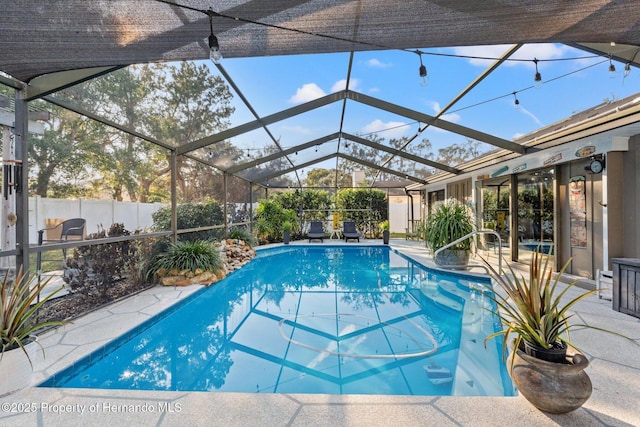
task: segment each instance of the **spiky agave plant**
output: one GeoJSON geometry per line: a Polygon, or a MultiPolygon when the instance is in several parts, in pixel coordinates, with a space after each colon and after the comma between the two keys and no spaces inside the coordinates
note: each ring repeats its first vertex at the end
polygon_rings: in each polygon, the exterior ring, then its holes
{"type": "MultiPolygon", "coordinates": [[[[32,362],[25,347],[37,333],[47,328],[61,325],[67,323],[66,321],[49,321],[39,322],[38,317],[38,311],[48,301],[64,288],[62,286],[38,301],[38,296],[50,282],[51,276],[45,280],[37,280],[33,274],[26,274],[20,269],[17,274],[15,280],[10,280],[8,271],[0,287],[0,364],[5,352],[19,348],[24,352],[32,366],[32,362]]],[[[36,341],[41,348],[41,344],[36,341]]]]}
{"type": "Polygon", "coordinates": [[[497,314],[505,329],[494,333],[485,338],[485,344],[492,338],[503,336],[503,354],[506,354],[507,336],[515,334],[515,350],[524,341],[534,347],[548,350],[554,348],[576,347],[570,340],[570,330],[577,327],[584,327],[614,334],[627,339],[629,338],[615,332],[589,325],[569,322],[573,315],[568,312],[578,302],[597,292],[597,290],[586,291],[571,299],[566,297],[568,292],[576,286],[577,280],[565,286],[559,286],[561,276],[570,264],[571,259],[566,262],[557,274],[553,274],[550,252],[545,256],[536,249],[533,254],[532,261],[529,267],[528,281],[523,274],[518,275],[507,262],[509,275],[503,269],[499,272],[484,260],[493,280],[493,286],[487,296],[496,304],[498,310],[497,314]]]}

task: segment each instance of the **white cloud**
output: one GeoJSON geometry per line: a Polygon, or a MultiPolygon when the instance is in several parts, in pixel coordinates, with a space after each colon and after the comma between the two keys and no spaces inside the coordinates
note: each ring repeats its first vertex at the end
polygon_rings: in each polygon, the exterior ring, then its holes
{"type": "Polygon", "coordinates": [[[369,93],[377,93],[381,91],[382,90],[378,87],[373,87],[368,90],[369,93]]]}
{"type": "Polygon", "coordinates": [[[461,121],[461,117],[459,114],[455,113],[446,113],[448,114],[443,114],[440,118],[449,122],[455,123],[459,123],[461,121]]]}
{"type": "MultiPolygon", "coordinates": [[[[519,49],[509,59],[522,59],[528,61],[505,61],[504,65],[511,66],[524,65],[531,68],[534,68],[533,58],[544,59],[556,59],[562,57],[572,50],[569,47],[557,44],[526,44],[519,49]]],[[[478,46],[456,47],[453,50],[456,55],[493,58],[499,58],[509,49],[511,45],[492,45],[490,46],[478,46]]],[[[469,62],[473,65],[486,67],[495,61],[494,60],[474,59],[469,59],[469,62]]],[[[540,62],[539,67],[544,64],[540,62]]]]}
{"type": "Polygon", "coordinates": [[[391,66],[391,64],[389,63],[384,63],[374,57],[366,62],[367,65],[374,68],[386,68],[391,66]]]}
{"type": "MultiPolygon", "coordinates": [[[[347,83],[346,79],[342,79],[338,81],[332,86],[330,93],[334,93],[346,89],[346,83],[347,83]]],[[[356,90],[356,89],[360,83],[358,79],[351,79],[350,82],[350,90],[356,90]]]]}
{"type": "Polygon", "coordinates": [[[389,138],[399,138],[405,135],[410,128],[410,127],[407,123],[394,121],[384,122],[378,119],[376,119],[363,127],[362,132],[366,134],[371,133],[380,133],[382,137],[389,138]]]}
{"type": "Polygon", "coordinates": [[[439,102],[435,101],[427,101],[427,104],[433,109],[436,114],[440,112],[441,108],[439,102]]]}
{"type": "MultiPolygon", "coordinates": [[[[447,121],[454,123],[457,123],[461,121],[461,117],[459,114],[455,113],[444,113],[440,118],[447,121]]],[[[441,109],[441,108],[440,104],[436,101],[429,101],[428,103],[433,110],[435,114],[436,114],[440,113],[441,109]]]]}
{"type": "Polygon", "coordinates": [[[542,122],[531,112],[527,110],[520,105],[519,107],[518,105],[518,110],[532,119],[536,124],[541,126],[542,124],[542,122]]]}
{"type": "Polygon", "coordinates": [[[311,130],[302,126],[296,125],[298,126],[281,126],[282,130],[292,133],[303,134],[310,134],[311,130]]]}
{"type": "Polygon", "coordinates": [[[314,83],[308,83],[297,89],[296,94],[292,96],[289,100],[289,102],[294,103],[301,103],[310,101],[321,97],[327,95],[319,86],[314,83]]]}

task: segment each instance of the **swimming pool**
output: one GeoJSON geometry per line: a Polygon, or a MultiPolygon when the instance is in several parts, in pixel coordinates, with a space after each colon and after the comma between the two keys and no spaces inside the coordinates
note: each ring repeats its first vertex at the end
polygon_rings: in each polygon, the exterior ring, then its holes
{"type": "Polygon", "coordinates": [[[45,381],[41,386],[53,387],[159,390],[350,394],[441,395],[513,395],[513,389],[500,358],[499,344],[491,340],[485,350],[483,340],[500,325],[488,309],[491,301],[483,295],[481,278],[429,270],[387,247],[375,246],[322,246],[287,247],[261,250],[255,260],[217,284],[200,291],[45,381]]]}

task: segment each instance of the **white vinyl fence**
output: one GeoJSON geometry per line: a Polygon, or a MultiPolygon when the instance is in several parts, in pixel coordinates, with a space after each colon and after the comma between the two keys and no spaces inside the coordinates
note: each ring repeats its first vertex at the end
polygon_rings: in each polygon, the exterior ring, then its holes
{"type": "Polygon", "coordinates": [[[130,231],[149,229],[153,225],[152,214],[158,210],[169,205],[160,203],[119,202],[114,200],[59,199],[35,197],[29,197],[29,238],[30,244],[37,244],[38,230],[45,228],[48,223],[71,218],[83,218],[87,220],[86,231],[87,235],[98,232],[101,228],[108,229],[113,223],[123,223],[126,229],[130,231]]]}

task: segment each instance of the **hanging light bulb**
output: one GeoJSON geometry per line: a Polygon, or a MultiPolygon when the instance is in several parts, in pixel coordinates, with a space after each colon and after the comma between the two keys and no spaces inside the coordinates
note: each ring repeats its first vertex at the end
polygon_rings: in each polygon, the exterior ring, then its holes
{"type": "Polygon", "coordinates": [[[534,83],[536,87],[537,88],[541,87],[543,83],[542,81],[541,74],[538,69],[538,64],[539,60],[536,59],[538,58],[534,58],[533,62],[534,62],[536,71],[534,77],[534,83]]]}
{"type": "Polygon", "coordinates": [[[421,51],[417,51],[420,60],[419,75],[421,77],[421,81],[420,85],[423,86],[427,86],[429,82],[426,66],[425,67],[422,61],[422,53],[421,51]]]}
{"type": "Polygon", "coordinates": [[[625,65],[624,70],[624,77],[628,77],[631,71],[631,66],[629,62],[628,61],[625,65]]]}
{"type": "Polygon", "coordinates": [[[515,98],[514,101],[515,106],[519,108],[520,104],[520,102],[517,97],[517,92],[513,92],[514,98],[515,98]]]}
{"type": "Polygon", "coordinates": [[[210,59],[216,64],[219,64],[221,59],[222,59],[222,55],[220,51],[219,44],[217,37],[214,35],[213,30],[212,19],[215,13],[210,9],[207,14],[208,14],[210,23],[210,35],[208,39],[210,59]]]}
{"type": "Polygon", "coordinates": [[[610,78],[615,78],[616,76],[616,68],[614,64],[612,62],[612,58],[611,54],[609,54],[609,58],[610,64],[608,68],[610,78]]]}

